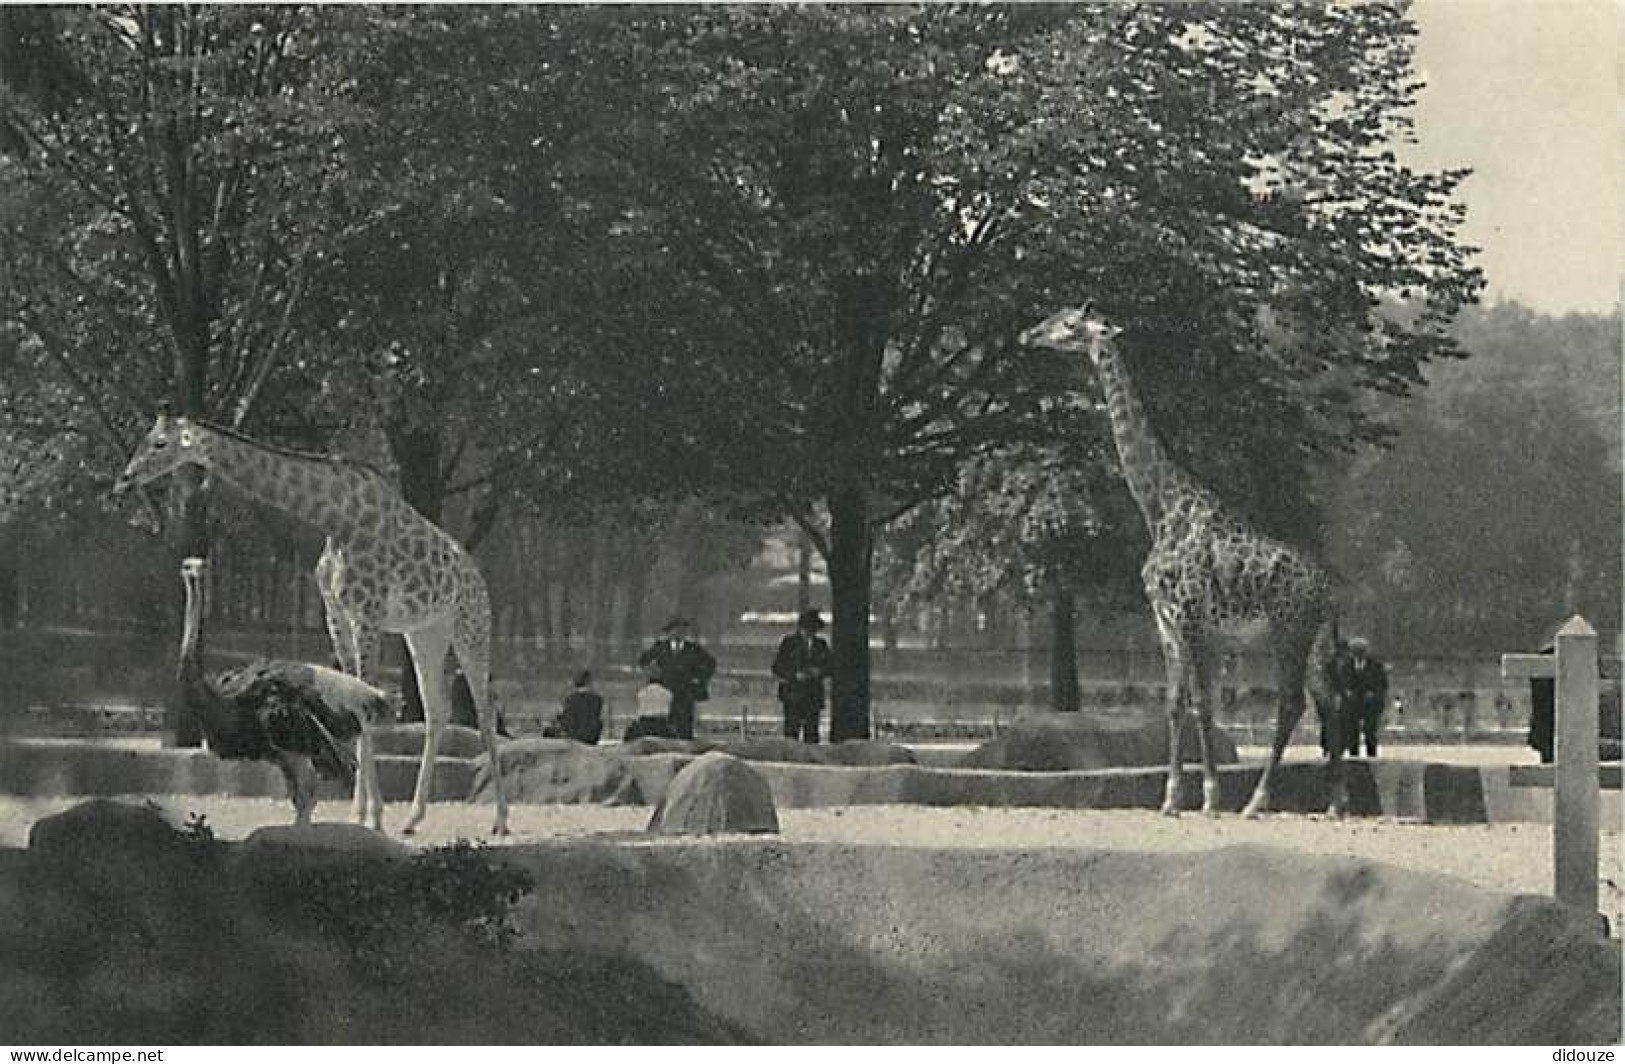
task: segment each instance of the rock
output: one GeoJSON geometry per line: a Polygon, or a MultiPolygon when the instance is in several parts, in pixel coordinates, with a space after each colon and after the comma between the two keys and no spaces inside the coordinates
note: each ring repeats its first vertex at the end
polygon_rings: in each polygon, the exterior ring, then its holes
{"type": "Polygon", "coordinates": [[[762,736],[718,742],[715,749],[746,761],[755,761],[798,764],[823,764],[822,747],[781,736],[762,736]]]}
{"type": "Polygon", "coordinates": [[[377,857],[394,857],[407,856],[414,852],[412,848],[362,825],[341,823],[316,823],[308,825],[276,825],[257,828],[242,841],[244,850],[264,849],[271,850],[286,848],[377,857]]]}
{"type": "Polygon", "coordinates": [[[707,752],[713,748],[711,744],[697,740],[684,740],[670,737],[653,735],[643,735],[621,743],[617,752],[629,756],[678,753],[685,754],[707,752]]]}
{"type": "MultiPolygon", "coordinates": [[[[1166,765],[1168,758],[1167,721],[1161,717],[1145,720],[1104,718],[1080,714],[1036,714],[1016,719],[999,737],[975,749],[960,760],[957,767],[1031,771],[1062,771],[1118,767],[1166,765]]],[[[1217,725],[1213,729],[1215,763],[1232,764],[1238,760],[1234,742],[1217,725]]],[[[1198,741],[1193,723],[1184,730],[1183,747],[1187,762],[1200,762],[1198,741]]]]}
{"type": "MultiPolygon", "coordinates": [[[[373,729],[375,752],[380,755],[421,756],[426,725],[417,723],[378,726],[373,729]]],[[[478,758],[485,754],[478,729],[448,723],[442,730],[437,751],[439,757],[478,758]]],[[[499,747],[505,744],[505,740],[498,739],[499,747]]]]}
{"type": "Polygon", "coordinates": [[[843,766],[872,767],[899,764],[917,764],[918,760],[914,753],[905,747],[888,743],[860,740],[850,740],[819,747],[823,763],[843,766]]]}
{"type": "Polygon", "coordinates": [[[37,853],[74,857],[86,854],[98,855],[112,850],[173,852],[184,846],[185,841],[161,809],[151,804],[140,805],[99,798],[84,802],[60,813],[42,818],[30,827],[28,847],[37,853]]]}
{"type": "MultiPolygon", "coordinates": [[[[499,747],[507,796],[510,801],[541,804],[556,803],[570,804],[597,803],[614,805],[650,803],[639,786],[639,774],[627,758],[614,749],[581,744],[565,739],[534,737],[505,742],[499,747]]],[[[488,767],[483,760],[478,765],[469,797],[486,803],[492,800],[488,767]]]]}
{"type": "Polygon", "coordinates": [[[651,833],[685,835],[735,833],[778,833],[779,827],[771,791],[764,777],[744,761],[720,752],[711,752],[697,758],[676,775],[646,829],[651,833]]]}

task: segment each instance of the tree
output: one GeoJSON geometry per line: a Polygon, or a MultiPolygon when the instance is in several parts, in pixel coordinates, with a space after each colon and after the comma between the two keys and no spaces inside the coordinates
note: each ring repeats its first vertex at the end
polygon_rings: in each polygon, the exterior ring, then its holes
{"type": "MultiPolygon", "coordinates": [[[[0,51],[7,57],[0,92],[0,127],[10,148],[8,170],[45,212],[11,222],[5,237],[11,283],[0,297],[0,312],[38,369],[30,379],[67,387],[90,419],[79,424],[105,455],[122,459],[162,398],[185,416],[242,424],[290,346],[290,332],[325,232],[324,205],[340,171],[346,115],[335,78],[354,17],[306,8],[138,7],[16,9],[0,13],[0,51]]],[[[167,531],[176,554],[207,554],[208,525],[200,475],[174,477],[167,531]]]]}
{"type": "Polygon", "coordinates": [[[1111,445],[1097,438],[1007,450],[967,464],[950,496],[921,507],[903,521],[927,531],[912,561],[911,597],[930,599],[943,596],[981,597],[1002,593],[1047,601],[1049,607],[1051,705],[1057,711],[1077,711],[1081,706],[1076,654],[1076,599],[1083,594],[1108,611],[1143,602],[1138,573],[1145,537],[1132,502],[1103,452],[1111,445]]]}
{"type": "Polygon", "coordinates": [[[1057,305],[1088,294],[1125,325],[1149,406],[1193,465],[1277,525],[1304,534],[1319,524],[1308,492],[1314,460],[1385,431],[1354,399],[1366,391],[1402,392],[1419,381],[1422,364],[1453,349],[1442,327],[1479,284],[1453,234],[1461,212],[1449,199],[1461,173],[1417,174],[1397,164],[1389,149],[1416,88],[1409,75],[1413,29],[1400,8],[1210,4],[1046,7],[723,8],[609,18],[596,30],[602,95],[622,119],[607,134],[602,184],[641,206],[635,217],[704,288],[713,330],[744,363],[712,358],[713,380],[751,379],[748,420],[757,433],[759,494],[795,517],[828,561],[835,619],[832,739],[867,735],[869,596],[876,531],[949,488],[964,462],[1032,437],[1043,398],[1080,371],[1016,351],[1015,334],[1057,305]],[[1379,298],[1413,296],[1425,313],[1402,322],[1377,314],[1379,298]]]}
{"type": "Polygon", "coordinates": [[[1619,615],[1622,580],[1618,534],[1622,524],[1619,465],[1619,320],[1617,316],[1542,316],[1512,303],[1464,314],[1458,329],[1471,358],[1440,371],[1426,393],[1405,412],[1394,446],[1362,462],[1348,479],[1334,509],[1334,559],[1351,580],[1353,613],[1384,644],[1419,652],[1494,651],[1533,646],[1557,622],[1578,611],[1604,625],[1619,615]]]}

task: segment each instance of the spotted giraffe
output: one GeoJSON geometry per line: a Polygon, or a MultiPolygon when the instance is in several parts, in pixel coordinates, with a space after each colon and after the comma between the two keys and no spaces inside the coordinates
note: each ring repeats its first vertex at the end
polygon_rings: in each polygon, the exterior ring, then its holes
{"type": "MultiPolygon", "coordinates": [[[[1266,639],[1275,662],[1278,691],[1277,725],[1270,755],[1243,813],[1252,818],[1269,808],[1271,779],[1305,707],[1306,683],[1319,704],[1329,705],[1334,693],[1329,669],[1337,632],[1329,572],[1305,552],[1263,532],[1229,510],[1216,495],[1172,460],[1151,426],[1114,340],[1121,331],[1085,307],[1060,311],[1020,335],[1022,344],[1086,354],[1101,385],[1124,477],[1150,533],[1153,544],[1140,571],[1158,631],[1168,677],[1169,765],[1162,813],[1176,816],[1182,801],[1181,730],[1192,707],[1198,723],[1203,776],[1203,812],[1218,812],[1219,786],[1212,750],[1212,692],[1219,641],[1227,638],[1266,639]]],[[[1329,763],[1330,813],[1341,814],[1346,800],[1338,739],[1334,734],[1329,763]]]]}
{"type": "MultiPolygon", "coordinates": [[[[425,710],[425,739],[411,809],[403,831],[410,835],[426,815],[440,735],[451,714],[443,669],[448,648],[456,656],[473,698],[497,800],[493,834],[507,835],[508,804],[496,743],[495,711],[488,694],[491,616],[487,586],[475,561],[454,538],[413,509],[379,471],[352,462],[275,447],[215,425],[161,414],[114,486],[115,493],[153,481],[185,465],[197,466],[242,492],[325,533],[328,538],[315,570],[334,651],[343,670],[370,683],[378,667],[381,633],[397,632],[406,638],[425,710]]],[[[381,830],[383,803],[377,777],[373,737],[365,731],[357,747],[361,767],[355,790],[355,817],[381,830]]]]}

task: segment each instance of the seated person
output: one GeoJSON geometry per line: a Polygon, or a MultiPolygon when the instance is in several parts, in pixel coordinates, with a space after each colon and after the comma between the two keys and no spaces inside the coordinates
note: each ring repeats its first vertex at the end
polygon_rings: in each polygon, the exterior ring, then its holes
{"type": "Polygon", "coordinates": [[[658,683],[651,681],[639,690],[637,695],[638,717],[627,729],[623,736],[623,743],[646,736],[676,738],[677,734],[669,718],[672,696],[670,690],[658,683]]]}
{"type": "Polygon", "coordinates": [[[602,715],[604,703],[603,697],[592,688],[592,673],[587,670],[581,670],[574,676],[571,691],[564,697],[561,710],[549,731],[556,735],[589,745],[597,745],[603,729],[602,715]]]}

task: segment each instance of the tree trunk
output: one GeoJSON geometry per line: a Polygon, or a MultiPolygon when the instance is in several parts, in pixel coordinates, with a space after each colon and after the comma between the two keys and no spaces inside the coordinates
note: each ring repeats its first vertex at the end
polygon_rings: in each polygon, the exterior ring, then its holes
{"type": "Polygon", "coordinates": [[[0,631],[13,631],[18,625],[20,616],[21,594],[20,563],[21,552],[20,545],[21,532],[17,524],[0,528],[0,631]]]}
{"type": "Polygon", "coordinates": [[[641,534],[636,534],[631,538],[625,570],[625,596],[622,608],[621,637],[623,648],[635,653],[644,636],[644,615],[649,579],[655,560],[655,553],[641,534]]]}
{"type": "Polygon", "coordinates": [[[1054,578],[1051,582],[1051,694],[1052,708],[1059,712],[1078,712],[1081,706],[1076,650],[1076,619],[1075,596],[1063,581],[1054,578]]]}
{"type": "Polygon", "coordinates": [[[797,613],[802,613],[811,607],[811,567],[812,547],[807,533],[801,532],[798,539],[798,572],[797,613]]]}
{"type": "Polygon", "coordinates": [[[828,567],[832,600],[832,652],[830,741],[870,738],[870,676],[869,621],[872,567],[872,535],[869,523],[867,492],[860,486],[849,485],[832,492],[828,500],[830,527],[828,567]]]}
{"type": "MultiPolygon", "coordinates": [[[[441,523],[444,500],[444,485],[441,466],[443,440],[439,425],[397,422],[389,427],[387,434],[391,452],[399,471],[401,496],[420,514],[437,525],[441,523]]],[[[382,646],[401,646],[400,688],[403,696],[401,720],[405,722],[420,722],[424,720],[423,706],[410,654],[405,648],[402,636],[385,636],[382,646]]]]}

